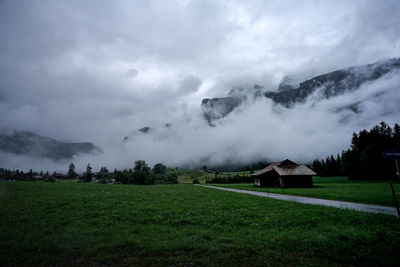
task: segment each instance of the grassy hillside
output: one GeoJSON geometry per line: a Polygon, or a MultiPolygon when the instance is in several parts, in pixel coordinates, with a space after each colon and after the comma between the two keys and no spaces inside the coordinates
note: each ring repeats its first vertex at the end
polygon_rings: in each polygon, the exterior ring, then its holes
{"type": "MultiPolygon", "coordinates": [[[[347,177],[313,177],[314,188],[262,188],[254,187],[253,184],[228,184],[224,185],[220,184],[214,184],[212,185],[248,190],[284,194],[303,196],[327,199],[373,204],[388,206],[394,206],[394,203],[390,183],[381,181],[360,181],[348,180],[347,177]]],[[[396,181],[394,185],[399,200],[400,202],[400,184],[396,181]]]]}
{"type": "Polygon", "coordinates": [[[190,185],[193,181],[193,179],[199,179],[200,183],[205,183],[208,176],[209,178],[214,177],[214,173],[209,173],[202,170],[194,169],[176,169],[168,168],[166,173],[170,173],[172,172],[177,174],[178,176],[178,182],[181,183],[190,183],[190,185]]]}
{"type": "MultiPolygon", "coordinates": [[[[241,171],[237,172],[223,172],[220,174],[225,175],[244,175],[249,176],[251,173],[251,171],[241,171]]],[[[255,170],[254,172],[256,172],[255,170]]]]}
{"type": "MultiPolygon", "coordinates": [[[[168,173],[172,172],[177,174],[179,183],[192,183],[193,179],[197,178],[198,180],[199,178],[200,183],[206,183],[207,178],[211,179],[215,177],[215,172],[211,172],[213,171],[207,172],[202,170],[194,169],[175,169],[169,168],[168,167],[167,172],[168,173]]],[[[240,172],[219,172],[217,173],[218,177],[227,177],[235,175],[245,176],[249,176],[250,175],[250,171],[244,171],[240,172]]]]}
{"type": "Polygon", "coordinates": [[[369,265],[396,266],[400,259],[400,220],[393,216],[374,214],[287,202],[203,188],[185,184],[149,186],[86,184],[68,181],[54,183],[34,182],[0,182],[0,266],[53,265],[85,266],[90,265],[194,266],[227,266],[338,265],[369,265]]]}

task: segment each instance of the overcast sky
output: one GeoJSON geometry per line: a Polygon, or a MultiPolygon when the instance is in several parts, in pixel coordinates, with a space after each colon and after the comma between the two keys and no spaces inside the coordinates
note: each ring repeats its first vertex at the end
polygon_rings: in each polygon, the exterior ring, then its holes
{"type": "MultiPolygon", "coordinates": [[[[204,130],[200,114],[200,103],[203,98],[224,96],[232,87],[259,84],[274,91],[283,77],[289,75],[300,81],[322,73],[350,66],[364,64],[400,56],[400,0],[372,1],[268,1],[168,0],[112,1],[0,0],[0,128],[30,131],[63,141],[91,141],[105,150],[102,159],[76,159],[82,167],[91,160],[98,165],[107,163],[115,167],[123,167],[141,157],[153,163],[157,161],[175,164],[217,155],[217,161],[232,154],[239,154],[252,160],[266,155],[274,159],[281,157],[301,158],[302,152],[318,142],[329,144],[308,155],[305,160],[339,151],[348,145],[352,130],[372,125],[382,120],[393,122],[395,117],[373,117],[365,113],[358,122],[338,130],[337,117],[329,119],[329,103],[318,103],[326,112],[309,111],[310,106],[297,107],[306,113],[286,111],[284,118],[273,113],[268,99],[256,103],[216,130],[204,130]],[[168,122],[173,122],[177,127],[172,141],[165,143],[161,137],[139,140],[124,145],[119,143],[124,136],[143,126],[159,127],[168,122]],[[293,140],[294,144],[279,148],[272,139],[276,134],[293,140]],[[251,128],[255,123],[266,129],[279,126],[272,136],[260,134],[259,128],[251,128]],[[307,126],[300,122],[309,114],[314,121],[307,126]],[[333,142],[325,142],[333,138],[327,129],[338,131],[333,142]],[[312,142],[306,141],[309,131],[316,133],[312,142]],[[245,127],[251,129],[252,138],[248,138],[249,132],[239,130],[245,127]],[[294,139],[293,128],[299,131],[294,139]],[[271,118],[263,122],[266,113],[271,118]],[[321,127],[327,121],[327,127],[321,127]]],[[[394,99],[398,99],[398,79],[394,78],[386,83],[394,99]]],[[[20,161],[3,158],[3,164],[14,168],[20,161]]],[[[26,166],[50,166],[48,162],[27,161],[26,166]]],[[[362,91],[368,94],[377,84],[362,91]]]]}

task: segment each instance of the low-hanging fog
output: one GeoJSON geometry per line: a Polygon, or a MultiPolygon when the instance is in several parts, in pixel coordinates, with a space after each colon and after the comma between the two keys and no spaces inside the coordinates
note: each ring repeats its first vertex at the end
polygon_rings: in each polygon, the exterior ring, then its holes
{"type": "Polygon", "coordinates": [[[308,162],[348,148],[352,133],[384,121],[391,125],[400,122],[400,72],[395,70],[374,81],[362,85],[358,90],[327,99],[321,98],[317,91],[304,102],[287,109],[264,97],[249,98],[225,118],[215,121],[215,127],[210,127],[202,115],[200,105],[203,98],[224,97],[233,87],[252,88],[255,84],[263,86],[265,90],[276,90],[284,76],[290,76],[295,84],[317,75],[346,67],[371,63],[400,56],[400,1],[394,1],[267,1],[133,1],[33,1],[1,0],[0,6],[0,131],[17,130],[28,131],[62,141],[91,142],[103,149],[102,153],[76,156],[68,160],[55,162],[51,160],[0,152],[0,167],[41,170],[65,170],[71,161],[81,170],[90,162],[95,170],[106,165],[109,169],[132,167],[135,160],[145,159],[151,166],[158,161],[170,166],[218,165],[227,161],[245,163],[262,160],[278,160],[286,158],[301,162],[308,162]],[[345,108],[358,102],[358,114],[345,108]],[[147,134],[136,130],[145,126],[152,127],[147,134]],[[122,140],[129,135],[127,142],[122,140]]]}

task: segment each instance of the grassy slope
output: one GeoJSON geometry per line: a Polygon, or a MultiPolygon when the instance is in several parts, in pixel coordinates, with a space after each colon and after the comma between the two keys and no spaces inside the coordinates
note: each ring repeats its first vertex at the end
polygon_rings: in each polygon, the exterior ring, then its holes
{"type": "MultiPolygon", "coordinates": [[[[176,169],[168,168],[167,173],[173,172],[177,174],[179,183],[192,183],[193,179],[195,178],[199,179],[200,183],[206,183],[207,178],[211,179],[215,177],[215,173],[210,172],[206,172],[202,170],[194,169],[176,169]]],[[[217,175],[220,177],[227,177],[233,175],[250,175],[250,171],[244,171],[240,172],[221,172],[217,175]]]]}
{"type": "Polygon", "coordinates": [[[0,183],[0,265],[110,265],[187,265],[223,266],[244,265],[256,266],[299,265],[396,265],[400,259],[400,222],[393,216],[372,214],[280,201],[186,185],[141,186],[87,184],[68,182],[44,183],[25,182],[7,183],[0,183]]]}
{"type": "Polygon", "coordinates": [[[202,170],[190,169],[173,169],[169,168],[166,173],[168,173],[172,172],[177,174],[179,183],[192,183],[195,178],[199,179],[200,183],[205,183],[207,177],[214,177],[214,174],[210,173],[208,173],[202,170]]]}
{"type": "MultiPolygon", "coordinates": [[[[315,188],[257,188],[250,184],[230,184],[224,185],[218,184],[214,184],[215,186],[219,186],[235,188],[249,190],[284,194],[295,195],[319,198],[363,203],[390,206],[394,206],[394,203],[389,182],[382,182],[350,181],[345,177],[313,177],[315,188]]],[[[400,190],[400,185],[397,181],[394,185],[396,191],[396,195],[399,196],[400,190]]]]}
{"type": "MultiPolygon", "coordinates": [[[[249,175],[252,173],[249,171],[240,171],[236,172],[222,172],[223,175],[249,175]]],[[[255,170],[254,172],[256,172],[255,170]]]]}

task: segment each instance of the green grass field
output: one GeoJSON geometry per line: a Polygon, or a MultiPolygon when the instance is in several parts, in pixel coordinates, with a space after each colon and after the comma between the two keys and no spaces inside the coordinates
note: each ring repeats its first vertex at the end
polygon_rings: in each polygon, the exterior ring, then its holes
{"type": "Polygon", "coordinates": [[[173,266],[307,266],[333,265],[362,266],[368,265],[396,266],[400,259],[400,220],[393,216],[367,213],[281,201],[209,189],[186,184],[149,186],[86,184],[69,181],[59,181],[54,183],[36,182],[0,182],[0,266],[55,265],[87,266],[110,265],[173,266]]]}
{"type": "MultiPolygon", "coordinates": [[[[253,184],[212,184],[215,186],[219,186],[240,189],[257,191],[274,193],[294,195],[328,199],[345,201],[388,206],[395,206],[389,181],[388,182],[376,181],[352,181],[347,179],[347,177],[314,177],[313,180],[314,184],[314,188],[258,188],[253,186],[253,184]]],[[[394,182],[394,186],[398,200],[400,202],[400,186],[399,182],[394,182]]]]}

